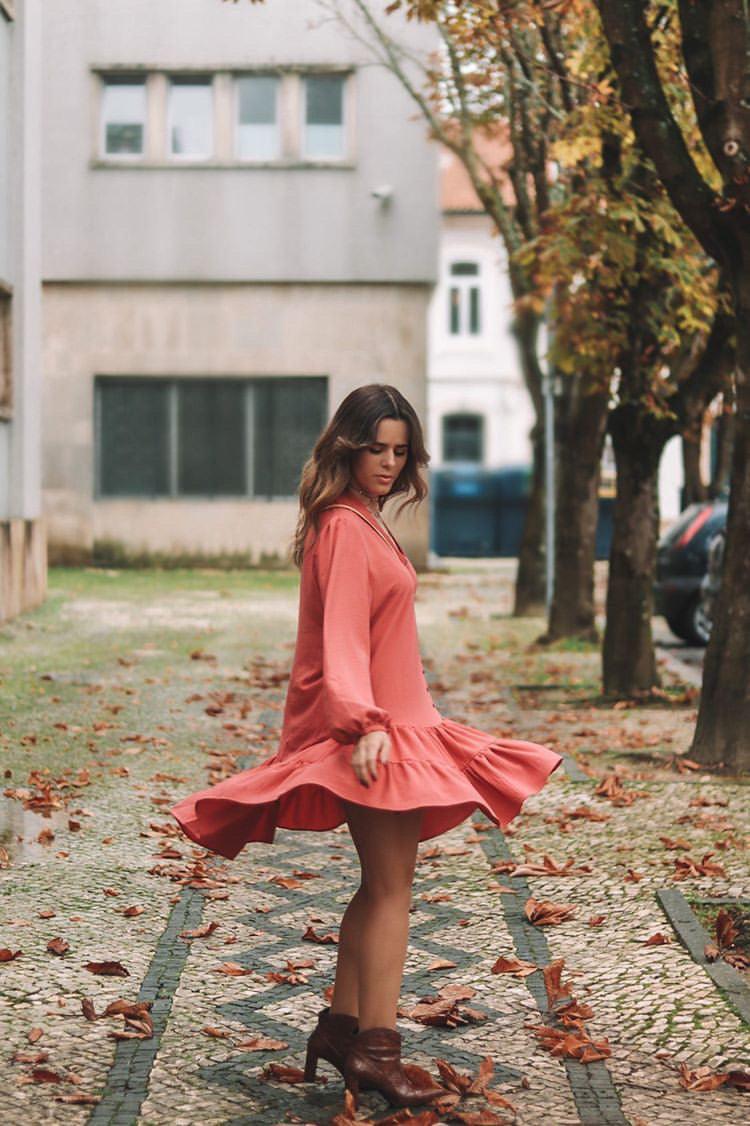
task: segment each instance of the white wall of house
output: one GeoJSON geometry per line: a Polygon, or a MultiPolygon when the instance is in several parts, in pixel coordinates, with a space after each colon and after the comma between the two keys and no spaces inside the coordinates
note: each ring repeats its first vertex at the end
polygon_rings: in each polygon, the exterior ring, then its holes
{"type": "MultiPolygon", "coordinates": [[[[484,448],[481,463],[485,469],[528,463],[530,456],[529,432],[533,423],[531,404],[522,380],[515,341],[510,331],[512,298],[509,285],[503,243],[492,234],[490,222],[484,214],[448,215],[443,217],[439,279],[430,305],[429,418],[430,447],[435,467],[445,464],[443,441],[444,417],[456,414],[479,414],[484,421],[484,448]],[[450,289],[455,280],[450,273],[453,262],[476,262],[479,269],[477,280],[480,292],[480,331],[476,334],[466,331],[456,334],[450,331],[450,289]]],[[[464,317],[461,328],[469,328],[464,317]]]]}

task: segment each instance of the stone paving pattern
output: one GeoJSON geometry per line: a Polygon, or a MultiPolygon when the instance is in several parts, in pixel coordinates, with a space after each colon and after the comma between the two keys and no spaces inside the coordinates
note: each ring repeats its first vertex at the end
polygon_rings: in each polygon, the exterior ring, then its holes
{"type": "MultiPolygon", "coordinates": [[[[302,1067],[305,1040],[330,981],[336,947],[301,940],[310,923],[321,936],[334,929],[357,880],[354,852],[346,830],[323,834],[279,833],[274,846],[250,845],[232,864],[207,865],[217,884],[206,892],[184,886],[179,877],[204,852],[165,831],[168,804],[218,771],[240,768],[273,752],[294,634],[297,585],[292,575],[56,573],[46,607],[5,627],[0,637],[0,746],[7,790],[27,790],[30,769],[81,784],[61,791],[67,804],[47,819],[6,797],[0,842],[10,855],[0,880],[0,946],[24,952],[0,968],[0,1032],[3,1044],[0,1121],[15,1122],[194,1124],[326,1122],[342,1108],[342,1087],[338,1075],[322,1064],[328,1083],[294,1086],[259,1079],[269,1061],[302,1067]],[[91,997],[98,1013],[112,1000],[154,997],[154,1038],[116,1042],[107,1033],[123,1027],[115,1018],[86,1021],[80,1000],[91,997]],[[313,962],[298,984],[278,984],[265,977],[291,963],[313,962]],[[130,977],[95,977],[84,964],[119,959],[130,977]],[[237,1045],[259,1034],[287,1042],[280,1051],[250,1052],[237,1045]],[[63,1082],[30,1082],[34,1063],[12,1061],[17,1051],[58,1075],[63,1082]],[[178,932],[217,922],[210,936],[186,941],[178,932]],[[59,935],[71,945],[62,957],[47,952],[46,943],[59,935]],[[92,1106],[57,1101],[80,1091],[99,1098],[92,1106]],[[253,971],[244,977],[216,972],[227,961],[253,971]],[[38,834],[51,827],[55,839],[39,844],[38,834]],[[131,904],[144,908],[135,918],[122,915],[131,904]],[[300,887],[270,881],[291,876],[300,887]]],[[[676,1066],[750,1069],[750,1030],[676,937],[655,895],[660,888],[676,886],[688,897],[749,897],[747,787],[674,765],[688,747],[695,704],[615,710],[596,701],[598,658],[593,648],[534,648],[542,623],[508,620],[509,586],[502,573],[479,571],[422,576],[418,608],[425,660],[441,712],[489,731],[544,740],[570,756],[571,772],[557,772],[504,834],[468,822],[421,849],[402,1006],[449,984],[472,985],[485,1022],[448,1029],[401,1020],[412,1060],[430,1068],[439,1057],[468,1072],[488,1053],[496,1063],[494,1086],[514,1102],[518,1124],[624,1122],[639,1126],[742,1122],[749,1097],[728,1088],[697,1094],[679,1086],[676,1066]],[[544,1023],[538,974],[524,980],[489,972],[498,955],[524,954],[528,939],[551,960],[562,957],[576,996],[593,1007],[588,1033],[610,1041],[612,1056],[600,1065],[567,1065],[543,1051],[530,1027],[544,1023]],[[592,866],[588,876],[516,878],[490,870],[498,858],[539,861],[545,855],[592,866]],[[674,882],[674,851],[666,850],[659,835],[688,838],[694,859],[712,851],[727,874],[674,882]],[[558,925],[535,929],[519,918],[528,895],[577,906],[575,916],[558,925]],[[626,787],[648,794],[621,808],[593,793],[596,782],[616,770],[626,787]],[[566,818],[565,811],[583,804],[609,816],[605,822],[566,818]],[[641,945],[658,930],[672,938],[666,946],[641,945]],[[454,969],[428,970],[438,956],[457,963],[454,969]],[[587,925],[592,915],[606,915],[602,926],[587,925]]],[[[365,1101],[375,1115],[387,1110],[377,1095],[365,1101]]]]}

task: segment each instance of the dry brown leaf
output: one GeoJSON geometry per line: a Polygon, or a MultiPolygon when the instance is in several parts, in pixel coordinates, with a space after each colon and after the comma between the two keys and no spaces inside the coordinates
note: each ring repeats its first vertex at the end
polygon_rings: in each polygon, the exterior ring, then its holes
{"type": "Polygon", "coordinates": [[[564,998],[572,998],[572,982],[562,982],[561,974],[565,964],[564,959],[559,958],[543,968],[543,976],[549,1009],[554,1008],[556,1002],[564,998]]]}
{"type": "Polygon", "coordinates": [[[208,937],[219,927],[219,922],[213,921],[201,926],[193,930],[187,930],[180,933],[179,937],[185,939],[189,940],[208,937]]]}
{"type": "Polygon", "coordinates": [[[671,938],[661,932],[656,932],[647,939],[642,941],[642,945],[647,946],[665,945],[671,943],[671,938]]]}
{"type": "Polygon", "coordinates": [[[227,1031],[214,1026],[208,1026],[204,1026],[201,1030],[202,1033],[213,1038],[222,1039],[231,1039],[231,1034],[227,1031]]]}
{"type": "Polygon", "coordinates": [[[447,959],[437,958],[427,966],[427,971],[431,972],[443,969],[455,968],[457,964],[454,962],[447,959]]]}
{"type": "Polygon", "coordinates": [[[322,935],[318,935],[311,924],[308,926],[302,936],[303,940],[321,944],[337,944],[339,940],[338,932],[332,932],[322,935]]]}
{"type": "Polygon", "coordinates": [[[13,951],[8,948],[0,948],[0,963],[11,962],[22,956],[22,950],[13,951]]]}
{"type": "Polygon", "coordinates": [[[506,957],[500,956],[491,968],[491,972],[495,974],[508,973],[518,977],[524,977],[540,969],[535,963],[521,960],[514,956],[506,957]]]}
{"type": "Polygon", "coordinates": [[[230,961],[221,964],[220,966],[214,968],[214,972],[221,973],[230,976],[247,976],[253,974],[253,970],[235,962],[230,961]]]}
{"type": "Polygon", "coordinates": [[[529,922],[536,926],[557,925],[570,918],[576,913],[576,907],[572,905],[556,904],[550,901],[537,901],[532,897],[527,900],[524,909],[524,913],[529,922]]]}
{"type": "Polygon", "coordinates": [[[85,969],[94,974],[101,976],[114,976],[125,977],[130,976],[128,970],[118,961],[104,961],[102,962],[89,962],[84,965],[85,969]]]}
{"type": "Polygon", "coordinates": [[[247,1040],[235,1043],[235,1047],[244,1051],[274,1051],[284,1049],[288,1047],[288,1043],[280,1040],[262,1036],[257,1036],[247,1040]]]}
{"type": "MultiPolygon", "coordinates": [[[[275,1081],[288,1084],[298,1084],[304,1082],[304,1071],[287,1065],[272,1062],[265,1066],[261,1073],[261,1079],[275,1081]]],[[[326,1082],[326,1078],[321,1076],[318,1081],[326,1082]]]]}
{"type": "Polygon", "coordinates": [[[59,956],[65,955],[69,948],[69,943],[60,936],[49,941],[46,948],[49,952],[59,956]]]}

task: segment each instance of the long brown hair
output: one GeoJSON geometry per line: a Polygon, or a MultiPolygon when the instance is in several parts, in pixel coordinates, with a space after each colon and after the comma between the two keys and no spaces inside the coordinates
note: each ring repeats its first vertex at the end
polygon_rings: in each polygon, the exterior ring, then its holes
{"type": "MultiPolygon", "coordinates": [[[[306,537],[310,528],[317,530],[321,510],[336,501],[352,482],[352,462],[354,455],[374,442],[379,423],[384,419],[402,420],[407,423],[409,434],[407,459],[388,496],[407,494],[398,511],[409,505],[421,503],[427,493],[427,487],[418,470],[429,463],[429,456],[425,448],[422,427],[415,410],[397,388],[384,384],[369,384],[353,390],[343,400],[317,442],[302,471],[299,489],[300,510],[293,545],[293,559],[301,567],[306,537]]],[[[379,498],[380,508],[387,498],[379,498]]]]}

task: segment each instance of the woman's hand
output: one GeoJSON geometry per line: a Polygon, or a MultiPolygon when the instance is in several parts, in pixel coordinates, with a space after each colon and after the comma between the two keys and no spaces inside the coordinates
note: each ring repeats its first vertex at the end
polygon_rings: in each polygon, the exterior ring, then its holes
{"type": "Polygon", "coordinates": [[[376,780],[377,776],[378,762],[385,764],[390,759],[391,743],[390,737],[386,731],[376,730],[367,733],[358,740],[352,755],[351,763],[358,780],[365,786],[369,786],[370,782],[376,780]]]}

